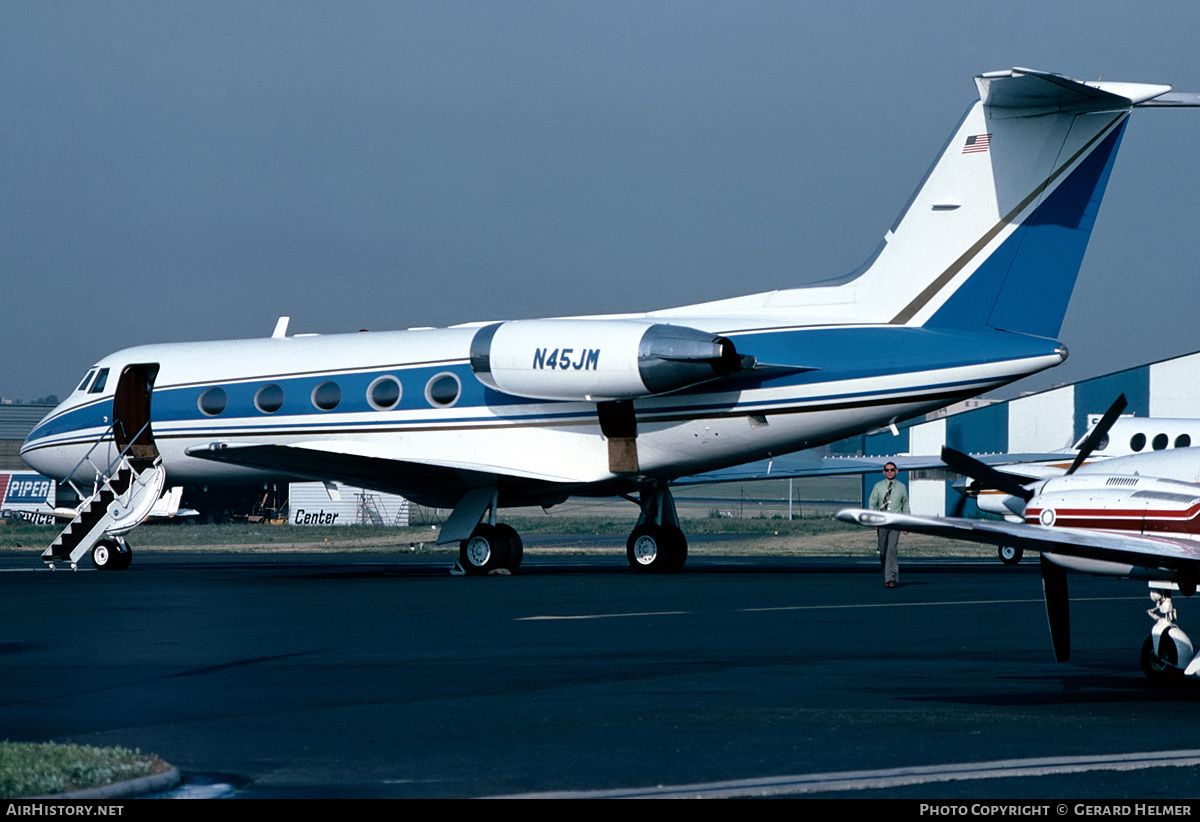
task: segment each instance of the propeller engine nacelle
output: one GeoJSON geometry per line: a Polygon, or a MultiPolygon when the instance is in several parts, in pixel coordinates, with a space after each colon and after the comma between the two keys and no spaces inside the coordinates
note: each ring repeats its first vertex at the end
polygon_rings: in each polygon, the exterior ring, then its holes
{"type": "Polygon", "coordinates": [[[723,376],[745,367],[732,342],[723,336],[688,327],[632,320],[517,320],[481,327],[472,340],[470,355],[471,368],[482,383],[506,394],[537,399],[601,401],[626,400],[671,392],[723,376]]]}
{"type": "Polygon", "coordinates": [[[1139,533],[1168,532],[1188,534],[1200,531],[1200,488],[1193,484],[1174,480],[1136,475],[1109,474],[1097,472],[1047,479],[1029,501],[1025,510],[1025,522],[1048,527],[1098,528],[1139,533]]]}
{"type": "Polygon", "coordinates": [[[1023,522],[1026,501],[1020,497],[991,489],[981,488],[968,478],[960,478],[953,483],[952,487],[958,494],[974,499],[977,509],[981,512],[1003,517],[1008,521],[1017,522],[1023,522]]]}

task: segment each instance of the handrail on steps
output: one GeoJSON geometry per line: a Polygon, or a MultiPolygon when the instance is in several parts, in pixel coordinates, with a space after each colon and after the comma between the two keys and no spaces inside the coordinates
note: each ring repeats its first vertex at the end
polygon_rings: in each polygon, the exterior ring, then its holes
{"type": "Polygon", "coordinates": [[[92,495],[84,495],[71,478],[74,474],[85,461],[89,462],[96,471],[98,477],[104,476],[106,485],[114,467],[121,462],[143,432],[147,431],[150,425],[149,419],[129,441],[125,447],[102,469],[89,459],[96,448],[104,443],[109,433],[113,431],[115,440],[115,426],[119,420],[115,420],[102,433],[96,441],[72,468],[60,482],[68,483],[82,501],[92,495]]]}

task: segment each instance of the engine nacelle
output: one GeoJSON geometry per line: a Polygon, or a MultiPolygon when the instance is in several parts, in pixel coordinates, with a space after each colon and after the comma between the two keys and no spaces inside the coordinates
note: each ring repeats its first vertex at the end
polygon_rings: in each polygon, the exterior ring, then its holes
{"type": "Polygon", "coordinates": [[[632,399],[674,391],[731,373],[743,365],[730,339],[688,327],[632,320],[520,320],[493,324],[479,329],[472,341],[470,359],[473,371],[483,384],[508,394],[537,399],[603,401],[632,399]]]}

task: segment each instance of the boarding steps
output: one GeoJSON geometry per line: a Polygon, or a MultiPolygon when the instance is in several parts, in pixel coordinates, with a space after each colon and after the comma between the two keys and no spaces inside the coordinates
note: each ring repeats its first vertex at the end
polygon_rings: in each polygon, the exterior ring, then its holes
{"type": "Polygon", "coordinates": [[[147,465],[144,459],[133,460],[123,456],[116,464],[116,471],[110,475],[101,475],[97,479],[93,493],[76,509],[75,517],[43,553],[41,558],[54,570],[56,563],[69,563],[74,570],[85,553],[93,552],[93,560],[99,569],[121,569],[129,565],[130,549],[120,537],[146,519],[164,492],[166,472],[159,458],[147,465]]]}

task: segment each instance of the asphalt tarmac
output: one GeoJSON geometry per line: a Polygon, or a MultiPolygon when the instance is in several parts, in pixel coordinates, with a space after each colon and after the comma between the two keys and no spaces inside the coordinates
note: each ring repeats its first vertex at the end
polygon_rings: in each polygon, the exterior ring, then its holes
{"type": "MultiPolygon", "coordinates": [[[[622,557],[528,558],[520,574],[510,577],[452,578],[447,556],[373,555],[338,556],[135,553],[133,567],[124,572],[47,571],[33,552],[0,554],[0,734],[11,740],[119,745],[157,754],[185,773],[185,794],[240,797],[467,797],[527,795],[801,796],[1173,800],[1200,795],[1200,685],[1151,687],[1141,673],[1137,653],[1151,626],[1146,584],[1071,575],[1074,658],[1061,666],[1052,659],[1036,562],[907,560],[897,590],[884,589],[877,564],[861,559],[691,558],[683,574],[650,577],[633,574],[622,557]]],[[[1200,625],[1200,603],[1178,601],[1182,627],[1200,625]]]]}

